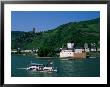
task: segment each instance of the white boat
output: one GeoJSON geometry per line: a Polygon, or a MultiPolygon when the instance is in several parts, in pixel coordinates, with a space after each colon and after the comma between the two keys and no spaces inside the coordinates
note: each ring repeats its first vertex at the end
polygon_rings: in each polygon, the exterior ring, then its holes
{"type": "Polygon", "coordinates": [[[29,67],[26,68],[26,70],[34,71],[45,72],[53,72],[53,71],[57,72],[57,69],[52,66],[47,66],[43,64],[31,63],[29,67]]]}

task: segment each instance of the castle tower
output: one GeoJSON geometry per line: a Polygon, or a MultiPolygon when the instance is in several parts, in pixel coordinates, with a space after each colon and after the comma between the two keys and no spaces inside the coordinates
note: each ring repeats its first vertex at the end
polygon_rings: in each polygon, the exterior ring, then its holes
{"type": "Polygon", "coordinates": [[[33,29],[33,33],[35,33],[35,26],[33,29]]]}
{"type": "Polygon", "coordinates": [[[73,49],[74,45],[74,43],[67,43],[67,48],[73,49]]]}

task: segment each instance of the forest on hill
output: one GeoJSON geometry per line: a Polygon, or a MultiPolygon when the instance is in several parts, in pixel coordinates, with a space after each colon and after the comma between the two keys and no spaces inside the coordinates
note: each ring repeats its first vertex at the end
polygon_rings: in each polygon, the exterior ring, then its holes
{"type": "Polygon", "coordinates": [[[55,52],[59,50],[62,47],[66,48],[66,44],[70,42],[75,43],[75,47],[77,48],[78,47],[83,47],[84,45],[84,43],[88,43],[90,47],[91,42],[92,43],[96,43],[96,46],[99,47],[100,35],[100,18],[98,18],[94,19],[85,21],[75,22],[68,22],[70,23],[60,25],[56,28],[51,30],[39,32],[27,32],[15,31],[11,31],[11,49],[18,49],[16,48],[25,49],[39,49],[38,53],[40,57],[41,56],[51,56],[55,55],[55,52]]]}

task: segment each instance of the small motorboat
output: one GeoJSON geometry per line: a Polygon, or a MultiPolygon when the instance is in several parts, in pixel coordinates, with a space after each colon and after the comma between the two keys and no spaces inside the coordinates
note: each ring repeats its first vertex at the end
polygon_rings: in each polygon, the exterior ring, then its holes
{"type": "Polygon", "coordinates": [[[47,66],[43,64],[33,63],[31,63],[29,67],[26,68],[26,70],[33,71],[46,72],[54,72],[52,71],[57,72],[57,68],[55,68],[52,66],[47,66]]]}

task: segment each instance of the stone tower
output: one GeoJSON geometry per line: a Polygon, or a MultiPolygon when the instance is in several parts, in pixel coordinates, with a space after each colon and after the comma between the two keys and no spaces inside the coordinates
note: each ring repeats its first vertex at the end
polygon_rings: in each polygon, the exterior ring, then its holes
{"type": "Polygon", "coordinates": [[[35,26],[33,29],[33,33],[35,33],[35,26]]]}

